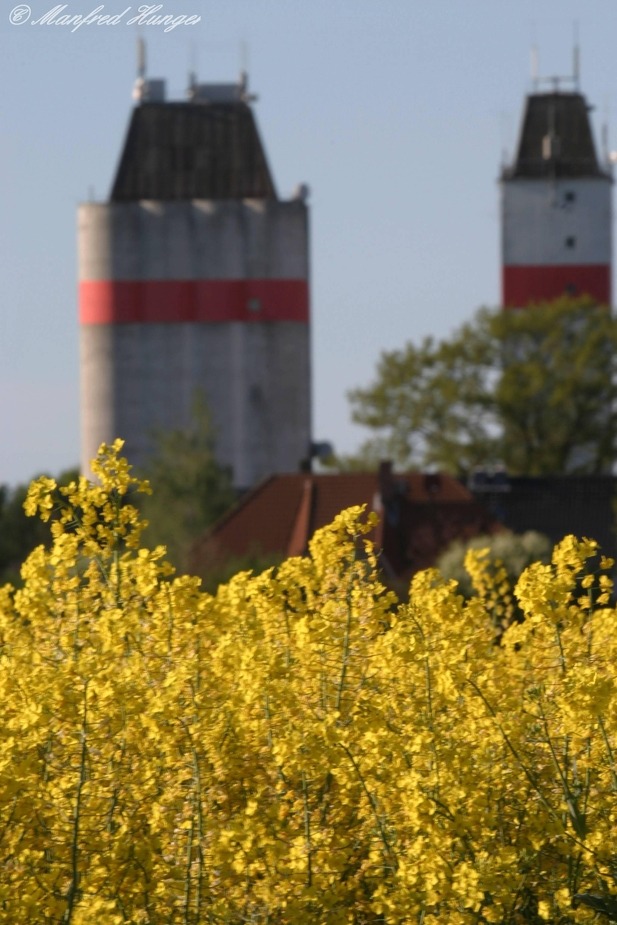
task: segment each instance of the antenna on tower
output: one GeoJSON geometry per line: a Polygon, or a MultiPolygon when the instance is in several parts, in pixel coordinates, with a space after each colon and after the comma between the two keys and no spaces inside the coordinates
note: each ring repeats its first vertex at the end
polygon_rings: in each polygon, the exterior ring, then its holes
{"type": "Polygon", "coordinates": [[[147,85],[146,78],[146,48],[145,41],[142,37],[138,37],[137,42],[137,77],[134,86],[132,95],[135,102],[139,104],[143,101],[146,96],[146,89],[147,85]]]}
{"type": "Polygon", "coordinates": [[[137,74],[138,78],[145,78],[146,74],[146,48],[145,41],[142,37],[138,37],[137,42],[137,74]]]}
{"type": "Polygon", "coordinates": [[[197,50],[194,42],[191,42],[190,49],[190,67],[188,75],[188,82],[187,95],[190,100],[196,99],[197,94],[197,50]]]}
{"type": "Polygon", "coordinates": [[[531,46],[530,59],[530,66],[531,78],[533,85],[533,89],[537,90],[539,79],[539,59],[537,46],[535,43],[531,46]]]}
{"type": "Polygon", "coordinates": [[[574,38],[573,51],[573,81],[576,89],[579,90],[580,64],[580,48],[578,38],[578,22],[575,21],[573,25],[574,38]]]}
{"type": "Polygon", "coordinates": [[[238,86],[239,97],[246,103],[255,102],[259,97],[255,94],[249,93],[248,87],[249,83],[249,78],[248,74],[249,68],[249,48],[248,43],[244,40],[240,40],[240,59],[241,65],[238,86]]]}
{"type": "Polygon", "coordinates": [[[134,86],[132,95],[134,100],[138,104],[145,102],[162,102],[165,98],[165,81],[161,79],[147,79],[146,75],[147,67],[146,44],[144,38],[140,37],[137,40],[137,77],[134,86]]]}
{"type": "Polygon", "coordinates": [[[545,76],[540,76],[538,64],[538,54],[536,44],[532,45],[531,52],[531,75],[533,83],[533,88],[536,92],[541,84],[552,84],[554,94],[560,92],[560,84],[567,83],[573,84],[575,89],[578,90],[579,77],[580,71],[580,55],[578,41],[578,28],[575,24],[575,43],[573,47],[573,73],[569,75],[557,76],[559,75],[545,76]]]}
{"type": "Polygon", "coordinates": [[[613,153],[610,149],[609,127],[610,117],[609,99],[605,98],[603,108],[603,119],[601,127],[601,145],[603,164],[607,169],[612,170],[612,166],[614,162],[613,153]]]}
{"type": "Polygon", "coordinates": [[[248,44],[243,38],[240,42],[240,73],[247,73],[249,70],[249,51],[248,44]]]}
{"type": "Polygon", "coordinates": [[[604,163],[610,163],[609,140],[608,129],[608,125],[606,121],[603,121],[601,128],[601,139],[602,155],[604,163]]]}

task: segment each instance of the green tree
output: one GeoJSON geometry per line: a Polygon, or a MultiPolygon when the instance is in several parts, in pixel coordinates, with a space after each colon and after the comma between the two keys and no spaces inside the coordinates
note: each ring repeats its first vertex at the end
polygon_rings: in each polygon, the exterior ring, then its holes
{"type": "Polygon", "coordinates": [[[527,311],[500,311],[492,318],[492,329],[495,340],[502,348],[504,360],[496,394],[496,401],[503,428],[503,456],[511,472],[533,475],[564,473],[597,474],[610,469],[614,459],[617,418],[615,410],[616,388],[617,322],[606,308],[579,301],[561,301],[527,311]]]}
{"type": "Polygon", "coordinates": [[[562,300],[522,311],[480,310],[473,319],[442,342],[427,337],[419,346],[409,343],[401,349],[381,354],[374,383],[350,392],[353,420],[371,429],[375,435],[361,447],[359,457],[368,462],[388,456],[401,466],[434,466],[462,476],[475,467],[501,461],[512,474],[547,475],[562,473],[597,473],[609,470],[614,457],[616,414],[615,360],[617,343],[617,323],[607,309],[583,300],[562,300]]]}
{"type": "Polygon", "coordinates": [[[236,499],[230,472],[218,463],[215,455],[214,440],[208,413],[204,407],[198,406],[194,411],[191,429],[166,432],[159,435],[156,453],[147,467],[140,473],[151,483],[153,494],[144,498],[140,505],[148,526],[145,534],[146,542],[151,545],[165,545],[170,561],[181,571],[186,571],[190,547],[194,540],[232,505],[236,499]]]}
{"type": "Polygon", "coordinates": [[[510,584],[514,585],[524,570],[535,561],[549,563],[553,545],[547,536],[531,529],[519,535],[506,531],[491,535],[482,535],[465,542],[457,539],[439,556],[436,566],[444,578],[457,580],[460,591],[468,598],[474,594],[470,576],[465,567],[465,559],[469,550],[488,550],[488,562],[499,562],[504,565],[510,584]]]}
{"type": "MultiPolygon", "coordinates": [[[[12,488],[6,485],[0,485],[0,582],[9,582],[16,586],[21,584],[20,571],[21,564],[35,547],[48,542],[48,532],[40,521],[34,520],[25,514],[23,507],[28,490],[28,485],[18,485],[12,488]]],[[[77,469],[70,469],[60,474],[56,480],[60,486],[67,485],[77,477],[77,469]]]]}
{"type": "Polygon", "coordinates": [[[496,639],[499,640],[510,623],[521,620],[523,614],[516,602],[515,590],[516,584],[522,573],[534,562],[549,564],[553,546],[549,538],[540,532],[530,530],[520,534],[504,531],[491,535],[482,535],[467,541],[458,540],[452,543],[437,560],[436,566],[443,578],[456,580],[460,592],[468,600],[479,592],[474,586],[473,579],[466,566],[469,562],[468,553],[473,550],[482,554],[485,573],[490,576],[499,593],[494,596],[493,606],[487,608],[496,632],[496,639]]]}

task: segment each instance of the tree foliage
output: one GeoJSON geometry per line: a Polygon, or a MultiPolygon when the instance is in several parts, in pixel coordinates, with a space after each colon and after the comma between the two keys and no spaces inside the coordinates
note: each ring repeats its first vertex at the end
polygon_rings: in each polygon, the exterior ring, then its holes
{"type": "Polygon", "coordinates": [[[512,474],[539,475],[606,472],[613,463],[617,422],[615,371],[617,340],[617,323],[606,309],[584,301],[563,300],[524,310],[496,311],[480,310],[472,321],[439,343],[428,337],[418,346],[408,343],[403,349],[382,353],[373,384],[350,392],[353,419],[375,432],[359,453],[367,463],[386,456],[402,466],[426,467],[432,465],[461,476],[476,467],[502,462],[512,474]]]}
{"type": "Polygon", "coordinates": [[[468,599],[475,594],[472,578],[465,565],[470,551],[482,552],[485,574],[490,574],[492,582],[501,589],[492,614],[497,640],[501,638],[504,630],[515,620],[521,619],[522,613],[517,605],[514,590],[518,580],[523,572],[534,563],[549,563],[553,545],[549,538],[539,532],[530,530],[520,534],[504,531],[490,535],[481,535],[467,541],[457,540],[438,557],[437,569],[445,579],[455,579],[460,590],[468,599]]]}
{"type": "Polygon", "coordinates": [[[213,435],[208,412],[198,403],[194,409],[191,427],[162,433],[158,436],[156,452],[142,473],[152,486],[152,494],[141,500],[141,508],[148,523],[145,539],[149,545],[164,545],[169,558],[178,569],[186,570],[189,552],[192,542],[236,501],[236,493],[233,489],[230,472],[217,462],[213,435]]]}
{"type": "Polygon", "coordinates": [[[32,484],[25,506],[52,522],[53,546],[36,548],[23,566],[23,589],[0,589],[0,923],[63,925],[142,923],[149,925],[312,925],[317,921],[335,925],[461,925],[593,922],[593,907],[574,903],[579,894],[608,909],[617,893],[617,852],[615,848],[617,621],[606,560],[594,576],[585,565],[596,544],[568,537],[554,552],[551,564],[534,564],[519,579],[517,594],[526,622],[508,629],[501,647],[492,646],[491,613],[502,592],[479,552],[468,558],[477,594],[467,601],[434,570],[415,577],[408,604],[399,605],[378,581],[374,551],[364,537],[370,526],[359,508],[347,510],[311,541],[310,554],[257,576],[240,573],[212,598],[191,577],[173,577],[160,549],[143,549],[134,492],[147,487],[133,478],[117,444],[103,448],[94,468],[100,484],[79,479],[63,489],[46,477],[32,484]]]}
{"type": "MultiPolygon", "coordinates": [[[[6,485],[0,485],[0,582],[20,583],[20,568],[23,561],[36,546],[47,541],[48,532],[40,521],[27,517],[23,507],[29,486],[25,484],[11,488],[6,485]]],[[[67,485],[77,476],[77,470],[67,470],[57,477],[58,484],[67,485]]]]}
{"type": "Polygon", "coordinates": [[[455,579],[461,591],[469,598],[473,593],[471,579],[465,568],[467,553],[471,550],[487,550],[490,561],[500,563],[504,566],[509,579],[514,586],[524,570],[535,562],[549,562],[552,549],[552,545],[547,536],[532,530],[519,534],[504,531],[491,535],[478,536],[465,542],[460,540],[455,541],[438,559],[437,567],[442,576],[447,579],[455,579]]]}

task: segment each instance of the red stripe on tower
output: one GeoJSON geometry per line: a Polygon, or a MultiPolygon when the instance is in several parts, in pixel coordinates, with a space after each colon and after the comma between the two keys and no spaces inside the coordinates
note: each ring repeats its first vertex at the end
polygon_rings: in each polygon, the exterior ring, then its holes
{"type": "Polygon", "coordinates": [[[250,323],[287,321],[309,323],[308,285],[306,280],[211,280],[83,280],[79,286],[80,320],[81,324],[222,323],[235,321],[250,323]]]}
{"type": "Polygon", "coordinates": [[[548,93],[535,93],[527,97],[517,154],[512,164],[504,168],[501,179],[502,195],[502,296],[504,307],[520,307],[569,295],[576,297],[587,295],[602,304],[611,304],[612,228],[611,190],[612,180],[610,165],[599,163],[594,144],[588,106],[584,97],[578,92],[553,91],[548,93]]]}
{"type": "Polygon", "coordinates": [[[604,265],[590,266],[547,265],[545,266],[505,266],[502,271],[503,305],[507,308],[523,307],[530,304],[551,301],[563,296],[577,297],[588,296],[598,303],[606,305],[610,304],[611,292],[611,275],[610,266],[604,265]]]}

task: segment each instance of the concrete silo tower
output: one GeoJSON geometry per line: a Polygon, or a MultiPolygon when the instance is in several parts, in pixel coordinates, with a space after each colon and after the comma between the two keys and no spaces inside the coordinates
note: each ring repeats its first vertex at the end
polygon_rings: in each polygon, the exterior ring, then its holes
{"type": "Polygon", "coordinates": [[[506,308],[517,307],[566,295],[578,296],[589,295],[599,303],[609,305],[611,301],[612,227],[610,164],[600,164],[596,151],[589,114],[590,108],[577,88],[577,54],[575,49],[575,65],[574,90],[566,92],[559,88],[564,79],[549,78],[553,85],[550,92],[535,92],[527,97],[516,157],[502,172],[502,303],[506,308]]]}
{"type": "Polygon", "coordinates": [[[202,396],[211,412],[219,461],[232,468],[235,486],[245,488],[271,473],[296,470],[308,453],[311,436],[309,331],[308,213],[304,186],[289,202],[278,198],[243,80],[238,84],[191,85],[187,102],[166,102],[164,81],[146,81],[142,69],[136,88],[137,99],[108,202],[83,204],[79,210],[79,286],[81,345],[82,465],[85,472],[100,443],[123,437],[128,460],[139,466],[153,451],[156,432],[189,427],[197,396],[202,396]]]}

